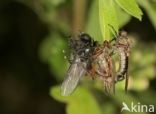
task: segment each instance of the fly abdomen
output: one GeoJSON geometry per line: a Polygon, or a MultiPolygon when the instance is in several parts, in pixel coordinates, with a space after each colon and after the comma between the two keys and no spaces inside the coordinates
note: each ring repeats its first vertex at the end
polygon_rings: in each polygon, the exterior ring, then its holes
{"type": "Polygon", "coordinates": [[[117,74],[117,81],[121,81],[122,80],[125,78],[124,76],[126,73],[128,69],[128,57],[124,50],[125,49],[119,48],[120,64],[119,72],[117,74]]]}

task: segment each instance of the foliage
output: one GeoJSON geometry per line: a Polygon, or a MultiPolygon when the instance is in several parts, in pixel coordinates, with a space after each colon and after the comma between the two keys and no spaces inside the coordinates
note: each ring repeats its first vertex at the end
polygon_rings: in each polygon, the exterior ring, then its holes
{"type": "Polygon", "coordinates": [[[156,9],[156,3],[151,3],[153,2],[148,0],[144,0],[144,2],[142,2],[142,0],[138,0],[138,3],[143,7],[150,19],[152,23],[156,30],[156,19],[155,21],[156,15],[155,16],[156,9]]]}
{"type": "Polygon", "coordinates": [[[64,40],[63,40],[59,34],[51,34],[53,35],[49,35],[46,39],[47,40],[44,40],[40,46],[40,59],[44,62],[48,62],[50,66],[49,66],[53,74],[54,71],[58,71],[60,72],[56,72],[54,76],[56,76],[57,81],[58,80],[62,80],[63,77],[62,77],[65,72],[66,72],[67,68],[67,62],[64,58],[65,55],[64,55],[62,51],[66,49],[67,49],[67,45],[64,40]],[[63,64],[64,66],[64,68],[60,69],[60,65],[63,64]],[[58,56],[59,55],[61,56],[58,56]]]}
{"type": "Polygon", "coordinates": [[[64,97],[60,95],[60,86],[56,86],[58,87],[53,87],[50,92],[50,95],[54,97],[56,99],[62,102],[64,102],[68,104],[68,107],[66,109],[67,114],[87,114],[85,113],[94,114],[101,114],[101,113],[100,109],[96,100],[90,92],[86,89],[82,87],[79,87],[77,88],[78,92],[74,92],[71,96],[67,97],[64,97]]]}
{"type": "Polygon", "coordinates": [[[115,8],[115,4],[113,0],[99,0],[99,20],[102,33],[103,38],[107,40],[110,39],[110,31],[111,25],[118,33],[118,24],[117,19],[118,21],[116,14],[115,8]]]}
{"type": "Polygon", "coordinates": [[[116,10],[117,5],[120,7],[129,14],[139,19],[140,21],[142,17],[142,12],[138,6],[135,0],[99,0],[99,20],[102,33],[103,39],[106,39],[107,40],[111,38],[111,35],[110,37],[112,27],[114,28],[116,33],[118,33],[119,24],[118,20],[122,17],[117,17],[117,13],[115,13],[119,10],[116,10]],[[115,4],[116,1],[117,4],[115,4]]]}

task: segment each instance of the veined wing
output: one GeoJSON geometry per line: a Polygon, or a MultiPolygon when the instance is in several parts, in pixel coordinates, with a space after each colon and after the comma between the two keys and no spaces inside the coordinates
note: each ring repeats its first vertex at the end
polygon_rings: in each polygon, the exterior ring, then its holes
{"type": "Polygon", "coordinates": [[[83,75],[85,75],[86,72],[85,67],[86,69],[86,64],[85,62],[81,62],[80,58],[77,57],[73,63],[72,63],[67,72],[67,74],[61,86],[61,95],[63,96],[67,96],[71,94],[73,92],[77,85],[80,79],[83,75]]]}

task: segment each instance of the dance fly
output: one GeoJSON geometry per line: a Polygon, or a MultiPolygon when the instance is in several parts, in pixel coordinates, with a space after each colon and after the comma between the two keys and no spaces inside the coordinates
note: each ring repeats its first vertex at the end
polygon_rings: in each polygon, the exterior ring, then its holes
{"type": "Polygon", "coordinates": [[[71,38],[69,41],[70,46],[71,50],[71,56],[69,62],[70,60],[70,66],[68,70],[64,80],[61,86],[61,95],[63,96],[67,96],[71,94],[75,89],[81,78],[81,77],[85,75],[87,71],[87,67],[88,67],[90,63],[89,62],[90,57],[95,44],[94,40],[92,39],[90,35],[87,34],[82,32],[75,38],[71,38]]]}
{"type": "Polygon", "coordinates": [[[115,93],[115,66],[113,60],[111,56],[112,52],[112,49],[110,43],[108,41],[104,41],[103,44],[96,47],[92,56],[92,67],[91,72],[90,74],[94,76],[95,75],[97,75],[102,81],[104,85],[104,89],[107,95],[114,93],[113,94],[115,93]]]}
{"type": "Polygon", "coordinates": [[[118,73],[117,71],[116,82],[121,81],[125,79],[125,90],[127,93],[128,83],[128,78],[129,80],[128,73],[129,56],[130,48],[130,43],[127,36],[127,32],[123,31],[119,32],[119,34],[116,39],[116,41],[114,46],[116,51],[120,58],[120,62],[118,63],[120,63],[118,73]]]}

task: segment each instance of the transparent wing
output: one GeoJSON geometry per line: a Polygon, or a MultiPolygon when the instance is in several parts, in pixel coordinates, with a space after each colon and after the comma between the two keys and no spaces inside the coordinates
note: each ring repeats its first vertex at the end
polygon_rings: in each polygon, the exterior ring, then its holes
{"type": "Polygon", "coordinates": [[[85,76],[86,70],[85,71],[86,65],[86,63],[82,62],[81,62],[79,58],[76,58],[75,60],[71,65],[67,72],[67,74],[61,86],[61,95],[63,96],[67,96],[71,94],[73,92],[77,85],[80,79],[84,74],[85,76]]]}
{"type": "MultiPolygon", "coordinates": [[[[109,76],[105,77],[104,84],[104,88],[106,95],[116,94],[115,93],[115,78],[116,74],[115,67],[115,63],[111,57],[109,55],[109,58],[108,58],[106,63],[104,63],[108,65],[107,66],[109,70],[107,70],[108,75],[107,73],[107,75],[109,76]]],[[[103,68],[108,69],[106,67],[103,68]]]]}

